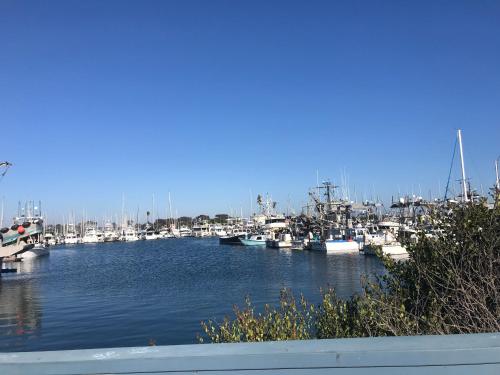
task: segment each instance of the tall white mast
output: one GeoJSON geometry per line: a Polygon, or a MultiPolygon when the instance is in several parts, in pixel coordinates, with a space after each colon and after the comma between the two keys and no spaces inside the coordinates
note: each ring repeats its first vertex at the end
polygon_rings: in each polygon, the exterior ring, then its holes
{"type": "Polygon", "coordinates": [[[125,196],[123,191],[122,193],[122,198],[121,215],[121,227],[122,231],[126,229],[123,229],[127,227],[127,226],[125,222],[124,214],[125,206],[125,196]]]}
{"type": "MultiPolygon", "coordinates": [[[[499,189],[500,189],[499,171],[498,168],[498,159],[499,161],[498,157],[495,161],[496,180],[496,188],[499,189]]],[[[3,206],[3,200],[2,202],[2,208],[3,206]]],[[[3,220],[3,215],[2,218],[3,220]]],[[[3,210],[2,211],[3,213],[3,210]]]]}
{"type": "Polygon", "coordinates": [[[463,197],[463,201],[468,203],[467,185],[465,170],[463,152],[462,139],[461,135],[461,131],[462,130],[458,129],[457,136],[458,136],[461,165],[462,179],[463,197]]]}
{"type": "MultiPolygon", "coordinates": [[[[251,218],[253,214],[253,201],[252,190],[250,187],[249,191],[250,203],[250,211],[249,218],[251,218]]],[[[498,178],[497,179],[498,181],[498,178]]]]}
{"type": "Polygon", "coordinates": [[[168,196],[169,207],[170,217],[170,225],[172,225],[172,221],[173,217],[172,211],[171,194],[169,191],[168,196]]]}
{"type": "Polygon", "coordinates": [[[152,197],[152,214],[153,226],[154,228],[155,218],[155,195],[153,192],[152,197]]]}

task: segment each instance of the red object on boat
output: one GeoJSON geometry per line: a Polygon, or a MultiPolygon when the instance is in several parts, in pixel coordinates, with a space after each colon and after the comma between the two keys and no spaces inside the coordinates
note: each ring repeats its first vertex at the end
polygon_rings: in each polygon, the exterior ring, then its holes
{"type": "Polygon", "coordinates": [[[17,228],[17,230],[19,234],[23,234],[25,232],[25,228],[21,225],[17,228]]]}

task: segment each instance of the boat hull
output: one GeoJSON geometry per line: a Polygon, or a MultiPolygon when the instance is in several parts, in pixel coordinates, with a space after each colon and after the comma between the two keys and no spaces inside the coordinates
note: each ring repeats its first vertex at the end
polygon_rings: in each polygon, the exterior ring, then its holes
{"type": "Polygon", "coordinates": [[[328,240],[324,242],[315,241],[311,241],[310,246],[310,250],[316,251],[325,252],[329,254],[340,254],[359,253],[359,245],[356,241],[334,240],[328,240]]]}
{"type": "Polygon", "coordinates": [[[288,241],[272,240],[267,240],[266,242],[266,246],[269,248],[290,248],[292,247],[292,243],[288,241]]]}
{"type": "Polygon", "coordinates": [[[245,246],[266,246],[266,241],[264,240],[260,240],[244,239],[240,239],[240,242],[245,246]]]}
{"type": "Polygon", "coordinates": [[[43,256],[49,255],[49,250],[47,247],[41,246],[35,246],[29,250],[22,253],[19,257],[23,259],[30,259],[38,257],[43,256]]]}
{"type": "Polygon", "coordinates": [[[240,236],[227,236],[225,237],[219,237],[219,244],[236,245],[242,245],[241,238],[240,236]]]}
{"type": "Polygon", "coordinates": [[[406,249],[398,243],[393,244],[375,245],[367,245],[362,249],[366,255],[377,255],[377,249],[381,249],[383,255],[387,255],[391,257],[399,259],[403,259],[409,257],[409,255],[406,249]]]}

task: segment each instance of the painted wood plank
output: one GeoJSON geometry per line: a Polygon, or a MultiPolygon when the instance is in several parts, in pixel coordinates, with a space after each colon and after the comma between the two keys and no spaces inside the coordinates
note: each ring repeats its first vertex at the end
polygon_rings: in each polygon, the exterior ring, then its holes
{"type": "Polygon", "coordinates": [[[372,374],[413,373],[417,374],[452,373],[500,374],[500,334],[495,334],[400,337],[271,342],[261,343],[188,345],[133,348],[123,348],[0,354],[0,374],[83,374],[106,373],[119,374],[144,373],[195,373],[206,372],[212,374],[235,372],[239,374],[281,373],[294,374],[312,373],[359,374],[372,374]]]}

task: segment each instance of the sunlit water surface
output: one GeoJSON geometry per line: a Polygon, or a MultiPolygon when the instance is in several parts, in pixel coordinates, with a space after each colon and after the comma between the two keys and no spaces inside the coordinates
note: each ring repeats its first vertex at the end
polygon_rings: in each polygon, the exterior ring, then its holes
{"type": "Polygon", "coordinates": [[[360,275],[383,272],[383,266],[376,258],[360,255],[329,255],[304,251],[268,249],[261,247],[250,247],[219,245],[216,238],[204,239],[185,238],[180,239],[59,246],[51,248],[51,255],[18,264],[19,273],[3,275],[0,281],[0,351],[30,351],[132,346],[145,346],[153,339],[157,345],[196,343],[196,334],[201,332],[200,321],[214,318],[219,320],[231,313],[232,305],[242,303],[248,294],[256,305],[278,302],[280,288],[291,288],[296,294],[303,293],[310,302],[319,302],[320,288],[335,287],[339,295],[348,296],[360,290],[360,275]]]}

